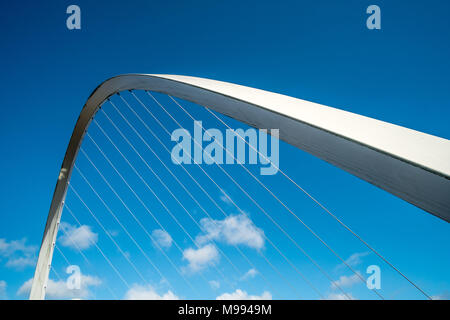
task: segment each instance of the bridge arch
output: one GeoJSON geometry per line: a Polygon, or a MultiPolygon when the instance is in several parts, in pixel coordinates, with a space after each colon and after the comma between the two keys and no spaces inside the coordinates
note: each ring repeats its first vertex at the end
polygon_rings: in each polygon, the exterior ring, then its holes
{"type": "Polygon", "coordinates": [[[338,109],[267,91],[214,80],[185,76],[172,75],[128,74],[110,78],[97,87],[88,99],[81,112],[74,129],[66,152],[49,211],[29,299],[43,299],[48,278],[59,223],[68,185],[74,164],[85,133],[91,121],[103,103],[111,96],[119,92],[133,89],[155,91],[196,103],[238,120],[256,128],[278,128],[280,139],[338,167],[448,222],[450,221],[450,141],[442,138],[338,109]]]}

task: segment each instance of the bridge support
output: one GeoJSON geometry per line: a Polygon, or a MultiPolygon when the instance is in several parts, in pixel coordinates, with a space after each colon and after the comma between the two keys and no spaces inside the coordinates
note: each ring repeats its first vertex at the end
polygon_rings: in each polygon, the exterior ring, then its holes
{"type": "Polygon", "coordinates": [[[266,91],[213,80],[185,76],[165,75],[132,74],[118,76],[105,81],[91,94],[80,114],[68,146],[52,200],[30,294],[30,299],[43,299],[48,278],[58,227],[72,169],[86,130],[98,109],[107,98],[121,91],[134,89],[160,92],[199,104],[257,128],[279,128],[280,139],[336,166],[391,193],[396,196],[448,222],[450,221],[450,141],[445,139],[341,110],[266,91]]]}

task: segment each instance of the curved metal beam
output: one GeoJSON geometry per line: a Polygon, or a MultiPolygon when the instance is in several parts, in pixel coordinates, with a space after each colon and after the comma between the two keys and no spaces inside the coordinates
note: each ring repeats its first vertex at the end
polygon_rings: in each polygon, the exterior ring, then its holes
{"type": "Polygon", "coordinates": [[[45,229],[29,299],[43,299],[59,223],[69,180],[75,160],[86,130],[95,114],[107,98],[121,91],[135,89],[155,91],[167,94],[199,104],[236,119],[256,128],[279,128],[280,139],[334,165],[403,199],[448,222],[450,221],[450,141],[445,139],[345,111],[275,93],[224,82],[194,77],[171,75],[130,74],[118,76],[107,80],[97,87],[88,99],[80,114],[68,146],[54,193],[45,229]]]}

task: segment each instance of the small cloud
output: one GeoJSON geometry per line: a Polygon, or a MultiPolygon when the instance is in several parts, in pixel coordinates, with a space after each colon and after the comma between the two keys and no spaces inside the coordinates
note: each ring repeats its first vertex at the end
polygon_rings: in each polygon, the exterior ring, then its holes
{"type": "Polygon", "coordinates": [[[163,294],[162,295],[158,294],[154,288],[150,286],[143,286],[135,284],[126,292],[125,297],[126,300],[179,300],[178,296],[173,293],[170,290],[163,294]]]}
{"type": "Polygon", "coordinates": [[[183,251],[183,259],[188,261],[188,265],[186,269],[191,272],[197,272],[211,265],[213,265],[218,261],[219,257],[217,249],[214,245],[208,244],[198,249],[189,248],[183,251]]]}
{"type": "Polygon", "coordinates": [[[216,298],[216,300],[272,300],[272,296],[269,291],[265,291],[260,295],[249,295],[247,292],[240,289],[237,289],[237,290],[231,293],[224,293],[216,298]]]}
{"type": "Polygon", "coordinates": [[[220,288],[220,282],[215,280],[211,280],[210,282],[209,280],[209,286],[210,284],[211,288],[216,289],[220,288]]]}
{"type": "Polygon", "coordinates": [[[450,292],[446,291],[441,294],[431,296],[432,300],[450,300],[450,292]]]}
{"type": "Polygon", "coordinates": [[[119,231],[115,230],[109,230],[108,233],[113,237],[117,237],[119,235],[119,231]]]}
{"type": "Polygon", "coordinates": [[[221,191],[220,200],[229,205],[233,204],[232,203],[231,198],[225,191],[221,191]]]}
{"type": "Polygon", "coordinates": [[[35,246],[30,245],[26,245],[26,238],[24,238],[20,240],[14,240],[9,242],[5,239],[0,238],[0,255],[4,257],[8,257],[11,256],[16,253],[30,254],[35,252],[38,248],[35,246]]]}
{"type": "Polygon", "coordinates": [[[350,287],[359,282],[360,280],[359,276],[356,274],[354,274],[350,276],[341,276],[338,280],[333,282],[331,285],[332,289],[337,289],[338,287],[342,288],[346,287],[350,287]]]}
{"type": "Polygon", "coordinates": [[[169,233],[166,232],[166,231],[159,229],[155,229],[157,230],[153,230],[152,234],[152,238],[153,236],[155,242],[161,247],[166,248],[170,248],[172,244],[173,240],[169,233]]]}
{"type": "MultiPolygon", "coordinates": [[[[370,252],[362,252],[358,253],[355,253],[353,254],[347,259],[345,261],[346,264],[353,267],[354,266],[360,265],[362,262],[362,258],[370,254],[368,253],[370,252]]],[[[341,269],[345,267],[346,267],[344,263],[337,265],[337,269],[341,269]]]]}
{"type": "Polygon", "coordinates": [[[11,267],[16,269],[20,269],[20,270],[28,266],[35,266],[36,262],[36,258],[34,257],[20,257],[16,258],[12,258],[7,261],[6,265],[7,267],[11,267]]]}
{"type": "Polygon", "coordinates": [[[6,281],[2,280],[0,280],[0,300],[5,300],[7,299],[7,295],[6,291],[7,285],[6,281]]]}
{"type": "MultiPolygon", "coordinates": [[[[101,284],[101,280],[95,276],[85,275],[81,274],[80,289],[70,289],[66,282],[62,280],[55,281],[51,279],[48,279],[46,291],[46,298],[51,299],[63,300],[64,299],[84,299],[90,297],[91,293],[89,289],[91,287],[99,286],[101,284]]],[[[17,292],[17,295],[22,296],[28,296],[30,292],[33,279],[30,279],[21,286],[17,292]]]]}
{"type": "Polygon", "coordinates": [[[350,297],[350,300],[356,300],[351,294],[347,293],[347,295],[345,295],[342,293],[332,293],[328,295],[327,299],[330,300],[349,300],[350,297]],[[348,298],[347,296],[348,294],[348,298]]]}
{"type": "Polygon", "coordinates": [[[9,242],[5,239],[0,239],[0,256],[7,259],[6,266],[9,267],[15,268],[20,270],[26,267],[35,265],[37,247],[33,245],[26,245],[26,238],[19,240],[13,240],[9,242]]]}
{"type": "Polygon", "coordinates": [[[59,227],[63,230],[63,234],[59,238],[60,243],[62,246],[69,247],[75,249],[83,250],[88,248],[98,242],[98,234],[93,232],[90,226],[85,225],[81,225],[80,227],[73,226],[68,223],[62,222],[59,227]]]}
{"type": "Polygon", "coordinates": [[[264,246],[264,231],[256,226],[246,215],[241,214],[239,215],[231,215],[222,220],[215,220],[208,218],[203,218],[200,222],[206,233],[197,237],[197,241],[200,243],[205,243],[212,240],[222,241],[231,245],[244,245],[259,250],[264,246]]]}
{"type": "Polygon", "coordinates": [[[243,281],[246,280],[253,278],[258,274],[258,271],[255,269],[253,268],[249,270],[239,279],[243,281]]]}

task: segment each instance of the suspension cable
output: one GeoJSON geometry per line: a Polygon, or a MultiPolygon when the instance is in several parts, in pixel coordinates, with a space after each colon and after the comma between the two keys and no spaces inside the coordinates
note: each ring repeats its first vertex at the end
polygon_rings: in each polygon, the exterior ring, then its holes
{"type": "MultiPolygon", "coordinates": [[[[121,130],[120,130],[106,113],[103,109],[102,111],[103,113],[113,126],[120,135],[127,143],[138,156],[141,160],[152,173],[164,187],[180,206],[197,226],[200,230],[205,231],[203,227],[195,220],[186,208],[168,187],[162,180],[156,172],[152,169],[148,163],[136,149],[132,143],[127,139],[121,130]]],[[[216,246],[219,251],[237,272],[240,274],[241,272],[234,264],[225,253],[221,250],[219,246],[216,246]]],[[[133,126],[123,116],[117,108],[116,110],[127,123],[142,140],[142,138],[133,126]]],[[[115,144],[112,145],[117,148],[115,144]]],[[[111,144],[113,142],[110,140],[111,144]]],[[[111,104],[116,108],[112,103],[111,104]]]]}
{"type": "MultiPolygon", "coordinates": [[[[126,180],[123,176],[113,164],[109,158],[98,145],[92,137],[87,133],[87,135],[110,165],[122,180],[127,186],[136,198],[157,223],[163,231],[167,232],[166,230],[155,216],[135,191],[126,180]]],[[[159,199],[159,198],[149,186],[148,184],[136,170],[129,162],[123,154],[122,155],[133,170],[138,176],[147,188],[152,191],[156,198],[159,199]]],[[[173,240],[176,248],[183,254],[183,250],[174,238],[173,240]]],[[[96,120],[94,119],[94,123],[98,126],[105,136],[108,138],[107,134],[104,131],[96,120]]],[[[168,211],[174,221],[178,221],[173,215],[170,211],[168,211]]],[[[205,281],[207,281],[201,273],[200,275],[205,281]]],[[[183,229],[182,225],[178,222],[178,225],[183,229]]],[[[163,207],[165,206],[162,202],[163,207]]],[[[189,236],[191,235],[186,232],[189,236]]],[[[225,282],[226,281],[224,277],[225,282]]],[[[191,238],[193,241],[192,237],[191,238]]]]}
{"type": "MultiPolygon", "coordinates": [[[[61,228],[61,229],[66,237],[72,244],[75,248],[78,253],[79,254],[80,254],[86,263],[89,267],[92,272],[94,269],[91,263],[84,253],[82,251],[78,245],[73,239],[74,238],[70,237],[68,233],[65,229],[66,228],[61,228]]],[[[108,290],[115,299],[118,300],[118,298],[116,294],[114,293],[106,281],[105,284],[108,290]]],[[[66,207],[66,205],[64,202],[63,204],[63,209],[67,208],[66,207]]],[[[92,245],[92,239],[89,239],[92,245]]],[[[98,275],[97,272],[98,271],[93,272],[98,275]]]]}
{"type": "MultiPolygon", "coordinates": [[[[217,142],[223,149],[225,151],[232,156],[234,160],[238,164],[273,197],[304,226],[310,231],[313,236],[317,239],[344,264],[365,284],[366,280],[362,275],[354,270],[336,251],[329,246],[327,242],[326,242],[301,219],[282,201],[250,171],[242,164],[238,162],[234,155],[219,142],[217,142]]],[[[224,170],[222,171],[232,180],[235,185],[239,187],[241,191],[247,194],[239,184],[224,170]]],[[[179,103],[176,103],[189,117],[195,121],[191,114],[184,109],[179,103]]],[[[378,295],[382,299],[384,299],[382,295],[374,288],[373,292],[378,295]]],[[[147,90],[146,92],[156,101],[157,101],[147,90]]],[[[202,130],[209,134],[201,125],[202,130]]],[[[198,142],[194,140],[194,142],[198,144],[198,142]]],[[[160,105],[161,109],[163,107],[160,105]]],[[[221,168],[220,166],[217,167],[221,168]]]]}
{"type": "MultiPolygon", "coordinates": [[[[144,232],[148,236],[152,243],[154,243],[158,250],[161,252],[183,280],[185,281],[192,290],[196,291],[188,279],[186,279],[173,261],[169,258],[167,254],[161,247],[158,243],[148,231],[142,223],[136,216],[129,207],[120,196],[90,158],[85,151],[81,147],[81,151],[85,157],[94,168],[116,197],[121,203],[127,211],[133,218],[144,232]]],[[[93,142],[95,146],[98,146],[91,136],[87,134],[89,139],[93,142]]],[[[161,226],[158,220],[154,216],[154,220],[156,220],[158,225],[161,226]]],[[[124,179],[123,181],[128,185],[128,184],[124,179]]],[[[103,154],[103,151],[100,152],[103,154]]],[[[112,168],[115,169],[115,167],[112,168]]]]}
{"type": "MultiPolygon", "coordinates": [[[[300,297],[300,295],[297,290],[284,276],[263,254],[262,256],[263,258],[271,267],[283,280],[291,289],[294,292],[300,297]]],[[[270,239],[265,238],[270,242],[268,243],[271,243],[270,239]]],[[[245,212],[244,214],[248,219],[248,217],[245,212]]],[[[125,99],[124,102],[126,103],[125,99]]],[[[265,235],[262,236],[266,237],[265,235]]]]}
{"type": "MultiPolygon", "coordinates": [[[[150,146],[147,142],[131,123],[127,120],[114,104],[110,100],[110,102],[122,118],[133,130],[140,139],[146,146],[155,156],[165,168],[175,179],[178,183],[183,189],[193,200],[200,208],[210,219],[217,228],[217,223],[203,207],[193,195],[167,166],[150,146]]],[[[103,111],[105,116],[119,133],[122,137],[130,146],[151,171],[165,187],[167,189],[166,185],[148,164],[143,158],[130,141],[124,136],[122,132],[114,123],[107,114],[103,111]]],[[[219,247],[218,248],[226,259],[239,275],[241,272],[219,247]]],[[[188,214],[197,226],[204,232],[205,232],[204,228],[198,224],[198,223],[188,212],[188,214]]],[[[273,289],[272,285],[269,283],[265,277],[263,277],[267,282],[268,285],[273,289]]],[[[242,255],[242,251],[239,250],[236,245],[232,245],[239,251],[242,255]]],[[[177,202],[181,204],[177,198],[177,202]]],[[[135,110],[131,109],[133,112],[135,110]]]]}
{"type": "MultiPolygon", "coordinates": [[[[275,249],[289,264],[300,276],[308,285],[312,287],[322,298],[323,296],[318,289],[314,287],[314,286],[300,271],[279,249],[264,233],[264,237],[275,249]]],[[[170,137],[170,134],[163,124],[160,122],[142,102],[139,98],[136,97],[132,91],[131,93],[136,99],[158,123],[166,132],[170,137]]],[[[145,123],[140,119],[144,125],[166,150],[169,154],[170,152],[159,139],[145,123]]],[[[225,193],[221,187],[216,183],[199,165],[199,167],[203,172],[219,189],[223,193],[225,193]]],[[[247,217],[249,216],[238,206],[231,200],[242,214],[247,217]]],[[[277,273],[279,273],[273,265],[264,257],[268,263],[272,266],[277,273]]],[[[131,110],[132,109],[130,105],[122,98],[131,110]]],[[[223,210],[221,211],[227,216],[223,210]]],[[[181,167],[186,171],[182,165],[181,167]]],[[[193,177],[188,173],[191,178],[193,177]]],[[[137,117],[138,115],[134,112],[137,117]]]]}
{"type": "Polygon", "coordinates": [[[70,183],[69,186],[70,188],[78,198],[82,204],[83,204],[94,219],[113,243],[122,255],[132,267],[141,279],[148,285],[148,282],[135,265],[129,258],[113,238],[96,216],[75,189],[70,183]]]}
{"type": "MultiPolygon", "coordinates": [[[[417,289],[430,300],[432,299],[428,294],[404,274],[390,262],[374,248],[364,240],[355,232],[320,202],[297,183],[287,174],[275,164],[271,163],[277,170],[293,184],[315,203],[325,212],[329,215],[342,226],[352,234],[370,250],[374,253],[399,274],[417,289]]],[[[233,134],[240,138],[242,140],[251,148],[259,154],[259,155],[264,157],[266,161],[270,161],[266,156],[256,149],[244,139],[241,135],[237,134],[234,130],[232,130],[233,134]]],[[[207,107],[202,107],[207,111],[223,124],[231,129],[228,125],[213,112],[207,107]]],[[[177,105],[178,103],[172,96],[168,95],[177,105]]]]}
{"type": "MultiPolygon", "coordinates": [[[[97,244],[97,243],[91,240],[91,243],[94,244],[94,245],[113,270],[118,276],[128,289],[132,288],[131,287],[118,270],[107,257],[97,244]]],[[[74,219],[78,224],[81,228],[82,225],[76,217],[72,210],[71,210],[67,204],[66,202],[64,205],[65,207],[74,219]]]]}
{"type": "Polygon", "coordinates": [[[155,265],[137,242],[135,239],[129,232],[106,203],[103,199],[92,186],[88,179],[86,177],[79,168],[75,165],[74,166],[75,168],[80,175],[86,183],[98,198],[105,207],[107,210],[119,225],[125,232],[130,239],[136,246],[141,253],[143,254],[145,258],[150,264],[157,272],[163,281],[167,281],[167,282],[171,289],[175,290],[171,283],[170,282],[167,277],[164,276],[159,268],[155,265]]]}
{"type": "MultiPolygon", "coordinates": [[[[319,237],[316,233],[312,232],[314,236],[320,240],[326,247],[346,265],[347,265],[352,272],[359,277],[361,281],[365,283],[365,279],[345,262],[345,260],[340,257],[335,251],[331,249],[328,244],[319,237]]],[[[230,175],[220,166],[216,164],[217,167],[244,193],[252,202],[256,202],[230,175]]],[[[159,102],[152,94],[147,91],[145,92],[162,108],[165,113],[169,115],[174,122],[176,122],[179,127],[183,127],[179,123],[159,102]]],[[[238,162],[237,163],[248,173],[261,185],[268,191],[270,192],[270,190],[256,177],[244,166],[238,162]]],[[[191,119],[195,120],[191,115],[178,104],[178,105],[191,119]]],[[[230,153],[219,141],[218,143],[222,149],[229,153],[230,153]]],[[[311,233],[312,229],[308,226],[301,220],[300,220],[304,225],[311,233]]],[[[284,207],[290,210],[282,201],[276,198],[284,207]]],[[[381,298],[383,298],[379,293],[374,290],[375,293],[381,298]]],[[[236,162],[235,156],[231,154],[231,155],[236,162]]],[[[199,143],[194,139],[193,139],[194,143],[199,143]]],[[[349,298],[350,298],[345,292],[343,293],[349,298]]],[[[203,131],[205,129],[202,127],[203,131]]],[[[237,207],[239,210],[241,208],[237,207]]],[[[292,214],[294,212],[290,211],[292,214]]],[[[332,283],[336,284],[335,282],[332,283]]],[[[273,197],[274,196],[272,192],[273,197]]],[[[261,208],[261,206],[258,207],[261,208]]],[[[294,214],[298,218],[298,217],[294,214]]]]}

